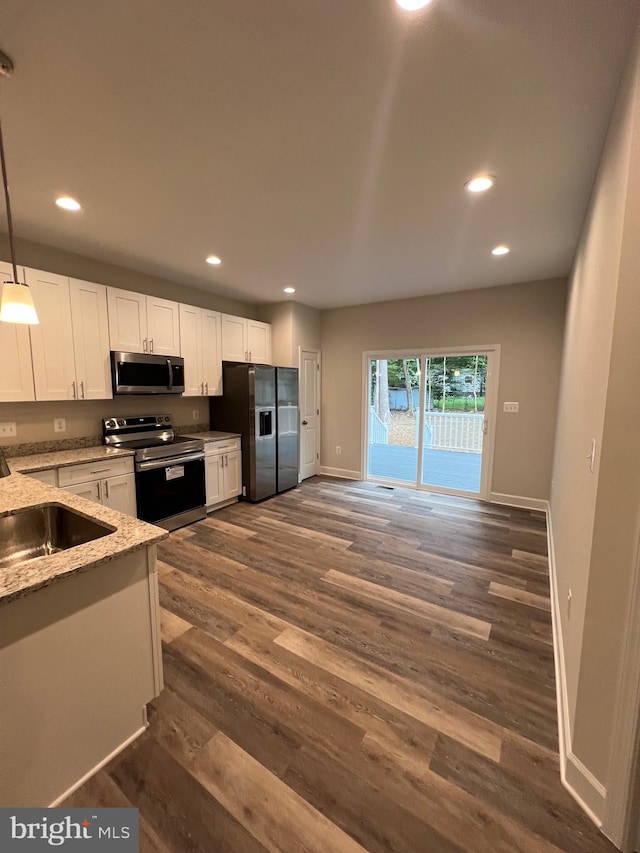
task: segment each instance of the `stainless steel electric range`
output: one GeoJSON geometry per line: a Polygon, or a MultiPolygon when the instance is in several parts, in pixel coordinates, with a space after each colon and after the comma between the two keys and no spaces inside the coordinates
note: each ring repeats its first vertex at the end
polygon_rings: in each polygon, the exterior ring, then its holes
{"type": "Polygon", "coordinates": [[[175,435],[170,414],[127,417],[111,417],[103,420],[103,441],[110,446],[134,450],[135,475],[138,518],[171,530],[205,518],[205,479],[204,442],[198,439],[184,438],[175,435]]]}

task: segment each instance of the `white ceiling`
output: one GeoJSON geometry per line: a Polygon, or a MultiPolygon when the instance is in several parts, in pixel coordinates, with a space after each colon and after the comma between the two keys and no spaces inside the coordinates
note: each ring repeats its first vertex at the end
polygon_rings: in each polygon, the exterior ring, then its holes
{"type": "Polygon", "coordinates": [[[297,287],[296,300],[320,308],[565,275],[569,270],[638,8],[638,0],[435,0],[424,14],[404,14],[392,0],[1,0],[0,47],[12,56],[17,71],[0,89],[16,231],[17,235],[253,302],[281,301],[286,284],[297,287]],[[499,179],[491,193],[475,198],[462,191],[465,180],[485,170],[499,179]],[[52,202],[61,192],[76,196],[84,208],[78,215],[61,212],[52,202]],[[496,260],[489,250],[499,242],[512,246],[512,254],[496,260]],[[224,258],[218,269],[203,263],[210,252],[224,258]]]}

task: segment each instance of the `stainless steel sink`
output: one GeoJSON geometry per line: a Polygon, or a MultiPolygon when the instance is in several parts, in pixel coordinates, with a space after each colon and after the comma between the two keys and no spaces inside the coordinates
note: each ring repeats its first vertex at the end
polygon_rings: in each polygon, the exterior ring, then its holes
{"type": "Polygon", "coordinates": [[[114,531],[113,527],[88,518],[66,507],[56,504],[46,504],[38,507],[21,510],[14,514],[0,517],[0,568],[30,561],[43,556],[54,554],[103,537],[114,531]]]}

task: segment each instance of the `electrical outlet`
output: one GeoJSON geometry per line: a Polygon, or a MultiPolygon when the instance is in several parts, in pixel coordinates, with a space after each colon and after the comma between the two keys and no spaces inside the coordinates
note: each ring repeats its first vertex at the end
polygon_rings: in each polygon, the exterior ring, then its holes
{"type": "Polygon", "coordinates": [[[504,402],[503,407],[503,411],[507,413],[517,413],[519,410],[519,402],[504,402]]]}
{"type": "Polygon", "coordinates": [[[54,418],[54,432],[66,432],[66,418],[54,418]]]}
{"type": "Polygon", "coordinates": [[[336,455],[341,455],[341,446],[336,446],[336,455]]]}
{"type": "Polygon", "coordinates": [[[194,409],[192,412],[193,420],[196,421],[199,419],[199,410],[194,409]]]}
{"type": "Polygon", "coordinates": [[[0,424],[0,437],[9,437],[16,436],[17,432],[16,423],[14,422],[5,422],[0,424]]]}

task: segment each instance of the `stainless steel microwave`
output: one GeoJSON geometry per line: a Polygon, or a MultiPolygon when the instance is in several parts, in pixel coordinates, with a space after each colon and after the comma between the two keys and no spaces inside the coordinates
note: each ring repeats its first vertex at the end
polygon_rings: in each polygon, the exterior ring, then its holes
{"type": "Polygon", "coordinates": [[[184,361],[182,357],[112,351],[111,356],[113,391],[115,395],[179,394],[184,392],[184,361]]]}

